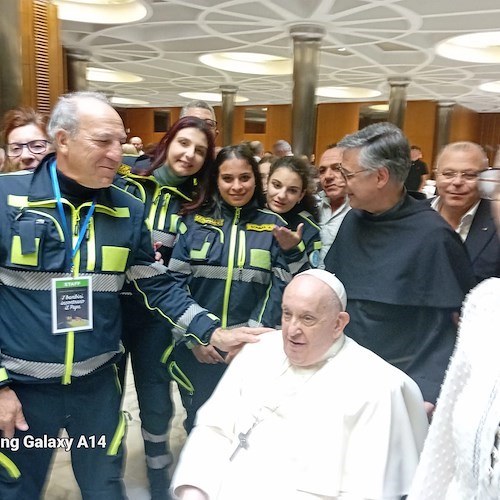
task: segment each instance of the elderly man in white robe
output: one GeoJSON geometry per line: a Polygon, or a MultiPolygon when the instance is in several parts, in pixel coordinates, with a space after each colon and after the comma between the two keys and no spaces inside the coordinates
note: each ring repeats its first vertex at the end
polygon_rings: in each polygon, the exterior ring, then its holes
{"type": "Polygon", "coordinates": [[[210,399],[198,412],[196,425],[184,447],[172,483],[172,495],[182,500],[268,500],[399,499],[408,492],[428,428],[422,396],[416,384],[405,374],[342,334],[350,316],[345,311],[347,299],[343,285],[332,273],[315,269],[299,273],[285,289],[282,307],[282,330],[261,334],[259,342],[246,346],[234,359],[210,399]]]}

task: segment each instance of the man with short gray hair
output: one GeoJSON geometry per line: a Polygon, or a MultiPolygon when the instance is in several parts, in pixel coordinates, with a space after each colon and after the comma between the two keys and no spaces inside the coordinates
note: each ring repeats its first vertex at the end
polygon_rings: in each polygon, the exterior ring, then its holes
{"type": "Polygon", "coordinates": [[[465,295],[475,282],[469,258],[459,236],[430,207],[425,201],[416,200],[407,194],[404,184],[410,165],[410,145],[401,130],[393,124],[377,123],[345,137],[337,146],[343,148],[342,163],[339,168],[347,184],[346,188],[352,209],[345,217],[337,236],[325,259],[325,268],[338,276],[346,287],[349,298],[348,312],[352,318],[345,332],[362,345],[370,349],[414,378],[422,391],[428,411],[432,411],[456,337],[455,313],[459,311],[465,295]]]}
{"type": "Polygon", "coordinates": [[[214,108],[209,104],[202,100],[192,100],[182,107],[180,114],[180,118],[187,116],[193,116],[204,120],[207,125],[210,129],[212,133],[215,140],[219,132],[217,128],[217,122],[214,108]]]}
{"type": "Polygon", "coordinates": [[[279,157],[289,156],[293,156],[293,154],[291,146],[288,142],[282,139],[274,143],[272,147],[272,151],[274,156],[279,157]]]}

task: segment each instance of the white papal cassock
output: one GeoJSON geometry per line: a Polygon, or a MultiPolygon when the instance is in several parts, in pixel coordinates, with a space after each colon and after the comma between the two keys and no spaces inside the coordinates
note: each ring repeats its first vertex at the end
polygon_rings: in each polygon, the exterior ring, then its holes
{"type": "Polygon", "coordinates": [[[197,422],[182,452],[172,483],[173,490],[181,485],[193,485],[205,491],[211,500],[307,500],[347,498],[352,499],[392,499],[407,494],[427,431],[427,422],[421,394],[416,384],[406,375],[347,337],[341,337],[329,351],[324,361],[312,367],[300,368],[291,366],[284,352],[281,332],[275,331],[260,336],[260,342],[247,345],[230,365],[211,398],[198,412],[197,422]],[[237,445],[246,434],[245,447],[237,445]]]}

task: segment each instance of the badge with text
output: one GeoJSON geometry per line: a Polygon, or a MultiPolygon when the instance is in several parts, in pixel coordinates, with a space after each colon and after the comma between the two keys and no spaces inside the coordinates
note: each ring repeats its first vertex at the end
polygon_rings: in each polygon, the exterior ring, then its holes
{"type": "Polygon", "coordinates": [[[57,334],[64,333],[70,331],[92,330],[93,326],[92,301],[92,277],[78,277],[76,278],[54,278],[52,281],[52,333],[57,334]]]}

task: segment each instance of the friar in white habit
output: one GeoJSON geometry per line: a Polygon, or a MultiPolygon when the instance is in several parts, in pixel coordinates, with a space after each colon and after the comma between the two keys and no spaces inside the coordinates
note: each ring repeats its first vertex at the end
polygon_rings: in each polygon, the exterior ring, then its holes
{"type": "Polygon", "coordinates": [[[315,269],[299,273],[285,289],[282,307],[282,330],[261,334],[259,342],[245,346],[232,362],[209,401],[198,412],[196,425],[184,447],[172,483],[171,494],[182,500],[268,500],[371,499],[398,500],[408,492],[428,427],[422,396],[416,384],[405,374],[342,334],[350,316],[345,311],[347,299],[344,286],[332,273],[315,269]]]}

